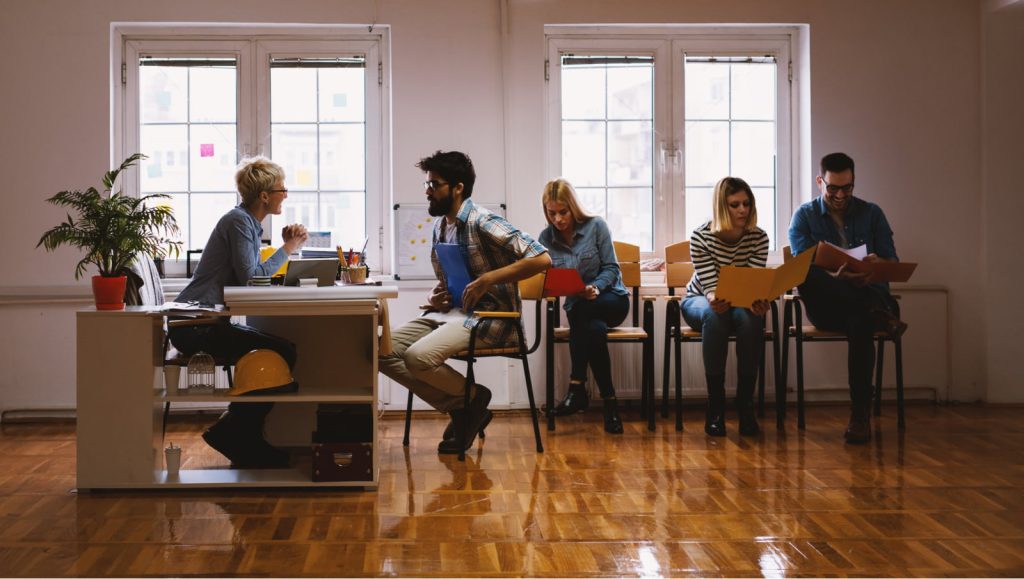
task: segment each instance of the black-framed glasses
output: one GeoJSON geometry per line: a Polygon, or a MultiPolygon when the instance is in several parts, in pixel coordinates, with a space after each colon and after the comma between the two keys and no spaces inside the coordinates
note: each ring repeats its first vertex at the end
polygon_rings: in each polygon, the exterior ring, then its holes
{"type": "Polygon", "coordinates": [[[290,191],[287,189],[271,189],[266,192],[270,193],[287,193],[290,191]]]}
{"type": "Polygon", "coordinates": [[[432,190],[436,191],[440,187],[444,185],[448,185],[450,183],[436,180],[428,180],[423,183],[424,188],[428,190],[432,190]]]}
{"type": "Polygon", "coordinates": [[[854,183],[847,184],[842,186],[829,184],[825,181],[826,191],[831,194],[835,194],[841,191],[846,194],[852,193],[854,189],[854,183]]]}

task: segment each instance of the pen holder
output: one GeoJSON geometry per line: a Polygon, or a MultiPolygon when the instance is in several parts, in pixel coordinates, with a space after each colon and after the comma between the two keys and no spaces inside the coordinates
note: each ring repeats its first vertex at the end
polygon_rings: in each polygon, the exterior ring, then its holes
{"type": "Polygon", "coordinates": [[[366,284],[368,269],[364,264],[359,266],[349,267],[341,267],[341,281],[346,284],[366,284]]]}

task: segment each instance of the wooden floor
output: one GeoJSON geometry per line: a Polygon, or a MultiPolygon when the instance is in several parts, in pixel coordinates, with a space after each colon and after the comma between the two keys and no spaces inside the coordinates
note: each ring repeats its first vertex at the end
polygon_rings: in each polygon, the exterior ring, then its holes
{"type": "MultiPolygon", "coordinates": [[[[727,439],[710,439],[702,433],[699,410],[688,411],[686,432],[676,433],[667,419],[653,435],[642,429],[635,413],[628,413],[625,436],[604,435],[597,412],[562,420],[556,433],[545,433],[546,453],[535,455],[528,418],[523,414],[499,415],[464,464],[434,452],[444,423],[437,414],[416,417],[409,451],[401,446],[402,421],[388,418],[382,424],[380,491],[296,491],[75,493],[75,434],[73,424],[6,424],[0,433],[0,576],[188,576],[203,575],[292,576],[1023,576],[1024,562],[1024,425],[1019,407],[911,405],[905,437],[897,434],[893,407],[885,407],[870,446],[844,446],[841,437],[847,410],[842,407],[810,407],[807,432],[769,430],[759,439],[739,439],[731,415],[727,439]]],[[[222,461],[197,436],[211,419],[185,418],[171,423],[171,436],[183,443],[186,468],[222,461]]]]}

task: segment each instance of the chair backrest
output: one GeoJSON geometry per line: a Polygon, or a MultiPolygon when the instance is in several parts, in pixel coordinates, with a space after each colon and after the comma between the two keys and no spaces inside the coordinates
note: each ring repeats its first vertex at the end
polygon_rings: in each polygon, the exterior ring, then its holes
{"type": "Polygon", "coordinates": [[[784,262],[789,262],[793,257],[791,246],[788,246],[788,245],[783,248],[783,252],[784,262]]]}
{"type": "Polygon", "coordinates": [[[684,287],[688,284],[694,273],[694,268],[690,254],[690,241],[684,241],[665,247],[666,273],[666,286],[668,287],[670,295],[674,295],[674,289],[684,287]]]}
{"type": "Polygon", "coordinates": [[[130,305],[161,306],[164,302],[164,294],[161,280],[154,261],[149,255],[138,254],[132,264],[130,269],[139,279],[134,280],[142,283],[139,287],[130,289],[126,294],[126,302],[130,305]]]}
{"type": "Polygon", "coordinates": [[[641,285],[640,254],[639,246],[625,242],[613,241],[613,245],[617,261],[621,271],[624,287],[632,289],[632,325],[636,327],[639,323],[639,289],[641,285]]]}

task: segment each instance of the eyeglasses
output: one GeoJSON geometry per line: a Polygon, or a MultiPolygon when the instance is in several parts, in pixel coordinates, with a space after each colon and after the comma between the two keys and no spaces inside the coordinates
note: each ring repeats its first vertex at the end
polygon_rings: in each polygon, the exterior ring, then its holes
{"type": "Polygon", "coordinates": [[[428,190],[432,190],[436,191],[440,187],[444,185],[448,185],[448,182],[443,182],[435,180],[428,180],[423,183],[424,188],[428,190]]]}
{"type": "Polygon", "coordinates": [[[271,189],[266,191],[269,193],[286,193],[286,194],[290,191],[287,189],[271,189]]]}
{"type": "Polygon", "coordinates": [[[829,184],[826,182],[824,182],[826,187],[827,192],[831,194],[835,194],[841,191],[846,194],[852,193],[854,189],[854,183],[847,184],[842,186],[829,184]]]}

